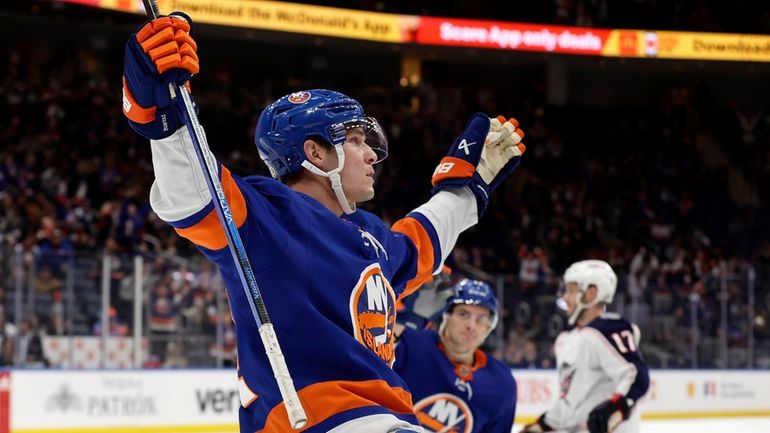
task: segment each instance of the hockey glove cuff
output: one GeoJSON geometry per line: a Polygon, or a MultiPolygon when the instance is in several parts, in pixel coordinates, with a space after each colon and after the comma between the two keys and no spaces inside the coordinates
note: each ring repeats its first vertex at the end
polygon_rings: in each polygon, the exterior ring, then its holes
{"type": "Polygon", "coordinates": [[[619,394],[614,394],[612,398],[603,402],[598,405],[590,412],[587,423],[588,427],[590,433],[611,433],[620,423],[629,418],[630,414],[630,408],[625,398],[619,394]]]}

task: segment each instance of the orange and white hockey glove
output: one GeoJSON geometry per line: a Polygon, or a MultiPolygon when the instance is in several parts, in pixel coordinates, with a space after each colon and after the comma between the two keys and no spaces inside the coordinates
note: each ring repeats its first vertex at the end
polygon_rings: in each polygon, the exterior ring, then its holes
{"type": "Polygon", "coordinates": [[[507,121],[503,118],[491,119],[481,113],[476,113],[471,117],[464,132],[455,139],[447,154],[435,169],[432,179],[433,193],[441,190],[468,186],[477,199],[478,215],[482,215],[489,201],[489,195],[518,164],[525,148],[521,143],[524,133],[514,125],[515,120],[507,121]]]}
{"type": "Polygon", "coordinates": [[[502,115],[490,120],[490,130],[486,138],[477,171],[482,178],[489,186],[490,192],[494,191],[499,185],[515,168],[526,150],[526,146],[522,142],[525,134],[519,127],[519,122],[515,118],[506,119],[502,115]]]}
{"type": "Polygon", "coordinates": [[[126,46],[123,82],[123,111],[133,130],[147,139],[160,139],[169,136],[183,124],[182,113],[173,105],[169,87],[170,82],[177,86],[188,82],[191,77],[199,71],[199,61],[196,53],[197,45],[190,35],[191,19],[178,11],[169,16],[158,18],[147,23],[135,34],[130,37],[126,46]]]}

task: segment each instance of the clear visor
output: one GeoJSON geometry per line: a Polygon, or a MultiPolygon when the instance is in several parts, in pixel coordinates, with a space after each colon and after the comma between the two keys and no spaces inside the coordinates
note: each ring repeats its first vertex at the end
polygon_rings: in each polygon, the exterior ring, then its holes
{"type": "Polygon", "coordinates": [[[347,132],[355,129],[359,129],[363,131],[365,138],[365,143],[377,153],[377,158],[374,164],[381,162],[388,156],[388,143],[387,138],[382,128],[376,119],[372,117],[365,117],[349,120],[332,126],[332,135],[334,143],[339,143],[344,142],[347,132]]]}

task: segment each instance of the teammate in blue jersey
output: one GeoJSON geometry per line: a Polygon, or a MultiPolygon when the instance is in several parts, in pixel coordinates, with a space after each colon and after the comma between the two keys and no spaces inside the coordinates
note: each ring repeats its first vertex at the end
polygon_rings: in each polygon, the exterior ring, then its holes
{"type": "Polygon", "coordinates": [[[404,301],[405,309],[398,315],[395,371],[404,378],[412,394],[418,419],[427,432],[486,433],[510,433],[514,421],[517,397],[516,383],[509,367],[481,351],[479,347],[496,326],[498,319],[498,306],[496,297],[490,285],[478,280],[463,279],[453,287],[453,294],[445,304],[438,330],[421,329],[422,319],[429,318],[433,310],[428,305],[438,304],[425,298],[441,301],[441,291],[421,290],[404,301]]]}
{"type": "MultiPolygon", "coordinates": [[[[440,267],[462,231],[477,223],[491,193],[517,165],[524,149],[516,120],[494,119],[476,113],[435,170],[431,199],[389,228],[375,215],[356,209],[356,204],[374,197],[374,165],[387,156],[387,140],[376,120],[367,116],[357,101],[335,91],[316,89],[285,95],[263,110],[256,125],[255,142],[260,156],[269,168],[274,179],[258,176],[238,177],[219,164],[220,179],[277,334],[296,389],[308,417],[306,432],[364,433],[420,430],[406,382],[391,369],[394,359],[395,301],[421,287],[440,267]]],[[[225,280],[237,336],[238,373],[241,407],[239,416],[241,432],[291,432],[282,399],[272,374],[252,311],[251,300],[243,290],[217,217],[184,121],[168,93],[168,83],[185,84],[200,68],[188,17],[175,13],[146,23],[127,43],[124,68],[123,109],[133,130],[150,140],[155,178],[149,197],[154,211],[218,265],[225,280]]]]}
{"type": "Polygon", "coordinates": [[[617,277],[608,263],[600,260],[584,260],[572,264],[565,272],[563,280],[565,286],[561,301],[566,309],[572,329],[561,333],[556,339],[555,348],[560,387],[560,396],[553,406],[535,422],[524,427],[521,433],[539,433],[553,431],[603,433],[639,433],[640,418],[637,403],[646,393],[649,387],[648,369],[637,350],[640,338],[639,328],[616,315],[605,312],[605,307],[611,303],[616,289],[617,277]]]}

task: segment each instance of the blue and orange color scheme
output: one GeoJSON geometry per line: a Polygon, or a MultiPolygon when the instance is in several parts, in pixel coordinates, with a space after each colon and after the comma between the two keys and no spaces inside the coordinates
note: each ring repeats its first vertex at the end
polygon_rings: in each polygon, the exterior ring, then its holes
{"type": "MultiPolygon", "coordinates": [[[[259,176],[239,178],[220,165],[220,178],[276,331],[299,396],[309,418],[305,432],[325,432],[348,421],[372,415],[388,415],[418,426],[411,396],[403,379],[391,369],[395,356],[393,328],[396,301],[415,290],[439,268],[459,232],[475,222],[475,216],[442,220],[434,215],[452,214],[449,202],[468,210],[456,215],[471,215],[475,205],[471,192],[442,192],[390,229],[377,217],[362,210],[340,217],[309,196],[296,192],[276,180],[259,176]]],[[[188,163],[178,150],[187,132],[181,130],[171,137],[153,144],[157,178],[150,198],[157,213],[219,266],[226,284],[238,340],[238,374],[241,399],[240,425],[243,432],[291,432],[284,407],[250,309],[250,300],[242,288],[211,204],[201,200],[201,194],[189,192],[194,180],[164,179],[157,167],[163,163],[170,174],[188,163]]]]}
{"type": "Polygon", "coordinates": [[[427,432],[478,433],[509,433],[512,427],[516,408],[516,384],[510,369],[502,363],[485,355],[482,351],[477,349],[473,366],[457,365],[451,362],[444,353],[437,333],[432,330],[417,331],[407,328],[402,333],[396,348],[396,362],[393,369],[406,380],[412,393],[418,419],[427,432]]]}

